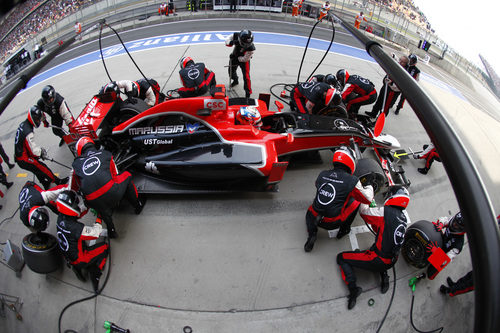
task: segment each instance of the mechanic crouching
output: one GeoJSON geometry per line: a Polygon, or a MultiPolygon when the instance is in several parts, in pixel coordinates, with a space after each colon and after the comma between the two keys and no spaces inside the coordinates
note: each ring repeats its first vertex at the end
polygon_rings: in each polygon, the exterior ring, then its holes
{"type": "Polygon", "coordinates": [[[109,238],[116,238],[118,235],[112,220],[112,215],[113,211],[124,197],[134,208],[136,214],[140,214],[145,204],[145,197],[139,199],[138,192],[132,180],[131,174],[127,170],[119,175],[117,167],[110,152],[103,149],[97,150],[93,140],[89,137],[82,137],[77,141],[76,146],[77,157],[72,164],[73,168],[70,181],[70,188],[75,191],[79,190],[84,196],[87,206],[96,210],[107,225],[109,238]]]}
{"type": "Polygon", "coordinates": [[[216,85],[215,74],[206,68],[204,63],[195,63],[191,57],[183,57],[180,64],[181,69],[179,72],[181,82],[183,86],[177,90],[181,97],[191,97],[200,96],[206,93],[208,90],[216,85]]]}
{"type": "Polygon", "coordinates": [[[334,153],[333,160],[333,169],[322,171],[319,175],[315,183],[317,190],[314,201],[306,213],[306,221],[308,237],[304,247],[305,252],[309,252],[312,250],[317,237],[318,226],[328,230],[340,229],[337,234],[337,240],[350,233],[351,225],[357,213],[360,203],[370,204],[373,199],[373,191],[368,191],[368,188],[362,186],[358,178],[352,174],[355,169],[356,161],[354,152],[349,147],[341,147],[334,153]]]}
{"type": "Polygon", "coordinates": [[[58,196],[62,191],[67,190],[67,185],[58,185],[48,190],[42,190],[42,188],[32,181],[27,181],[19,193],[19,206],[20,218],[23,224],[33,232],[43,231],[47,228],[49,221],[49,217],[48,212],[45,206],[51,209],[56,215],[58,212],[56,205],[56,200],[58,196]]]}
{"type": "Polygon", "coordinates": [[[305,114],[319,114],[323,108],[328,107],[332,104],[336,105],[340,104],[341,100],[340,94],[328,84],[324,82],[316,82],[313,81],[309,82],[305,82],[297,84],[292,91],[290,105],[292,111],[296,111],[305,114]]]}
{"type": "MultiPolygon", "coordinates": [[[[357,267],[363,269],[380,273],[381,281],[381,292],[386,293],[389,287],[389,277],[387,272],[397,261],[401,246],[403,242],[407,224],[409,219],[405,210],[409,202],[410,198],[407,189],[399,185],[389,187],[383,207],[371,207],[365,204],[361,204],[360,209],[360,215],[366,223],[370,224],[373,230],[376,234],[376,238],[374,243],[369,250],[363,251],[348,251],[342,252],[337,255],[337,262],[341,270],[342,277],[349,289],[348,304],[349,311],[355,306],[357,297],[361,294],[362,289],[356,285],[356,276],[352,267],[357,267]]],[[[371,195],[373,195],[373,187],[367,186],[371,195]]]]}
{"type": "Polygon", "coordinates": [[[78,278],[84,282],[86,279],[86,272],[88,272],[95,292],[97,293],[99,281],[108,256],[108,244],[102,242],[89,246],[85,241],[98,239],[102,231],[102,220],[98,217],[92,227],[86,225],[78,221],[78,218],[82,216],[86,212],[82,212],[83,205],[76,192],[68,190],[59,194],[57,201],[57,207],[60,213],[57,222],[57,233],[59,245],[65,258],[70,265],[78,278]]]}

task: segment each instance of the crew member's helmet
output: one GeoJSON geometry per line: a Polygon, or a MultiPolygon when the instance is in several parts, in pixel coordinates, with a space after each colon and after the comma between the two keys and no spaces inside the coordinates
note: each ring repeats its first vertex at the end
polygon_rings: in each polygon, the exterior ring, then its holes
{"type": "Polygon", "coordinates": [[[37,206],[33,206],[29,212],[28,217],[29,224],[34,231],[39,232],[46,230],[49,224],[49,215],[47,210],[45,207],[37,206]]]}
{"type": "Polygon", "coordinates": [[[395,185],[390,187],[385,196],[385,199],[384,206],[394,206],[399,207],[404,209],[408,206],[410,199],[409,193],[408,191],[404,186],[400,185],[395,185]]]}
{"type": "Polygon", "coordinates": [[[69,216],[79,216],[81,212],[79,205],[79,198],[75,191],[67,190],[60,193],[57,199],[56,204],[58,211],[62,214],[69,216]]]}
{"type": "Polygon", "coordinates": [[[338,82],[336,78],[333,74],[327,74],[324,78],[324,82],[336,88],[338,84],[338,82]]]}
{"type": "Polygon", "coordinates": [[[326,94],[325,101],[325,106],[334,105],[338,105],[341,103],[342,99],[340,93],[334,88],[330,88],[332,89],[328,89],[326,94]]]}
{"type": "Polygon", "coordinates": [[[408,56],[409,62],[410,67],[411,65],[415,65],[417,63],[418,59],[418,58],[415,54],[411,54],[408,56]]]}
{"type": "Polygon", "coordinates": [[[351,174],[353,174],[356,167],[356,158],[354,152],[350,148],[345,146],[341,146],[334,152],[333,159],[333,165],[339,164],[344,166],[348,168],[350,170],[351,174]]]}
{"type": "Polygon", "coordinates": [[[252,32],[249,30],[245,30],[242,30],[239,34],[238,40],[240,45],[245,48],[249,47],[253,42],[254,38],[252,32]]]}
{"type": "Polygon", "coordinates": [[[77,154],[77,156],[81,156],[84,151],[89,148],[91,147],[95,147],[95,143],[92,138],[91,138],[87,136],[83,136],[85,137],[81,137],[77,142],[75,147],[77,154]]]}
{"type": "Polygon", "coordinates": [[[249,124],[254,126],[255,127],[259,128],[262,124],[260,112],[258,110],[255,106],[243,106],[237,111],[236,116],[236,120],[241,124],[249,124]]]}
{"type": "Polygon", "coordinates": [[[52,105],[54,103],[56,95],[56,92],[53,86],[49,85],[46,85],[42,90],[41,96],[44,103],[48,105],[52,105]]]}
{"type": "Polygon", "coordinates": [[[183,57],[181,60],[180,64],[180,68],[183,69],[187,66],[190,64],[188,63],[193,63],[194,65],[194,60],[190,57],[183,57]]]}
{"type": "Polygon", "coordinates": [[[465,234],[465,224],[461,212],[459,212],[450,220],[449,225],[449,229],[452,234],[457,235],[461,235],[465,234]]]}
{"type": "Polygon", "coordinates": [[[342,88],[344,87],[349,77],[349,73],[345,69],[341,69],[337,71],[336,76],[337,79],[342,88]]]}
{"type": "Polygon", "coordinates": [[[28,110],[28,119],[31,124],[36,128],[40,127],[40,123],[44,120],[44,116],[43,111],[36,105],[32,105],[28,110]]]}
{"type": "Polygon", "coordinates": [[[103,95],[102,94],[115,92],[117,97],[118,95],[119,97],[120,92],[119,88],[115,81],[113,81],[109,83],[100,88],[99,94],[103,95]]]}

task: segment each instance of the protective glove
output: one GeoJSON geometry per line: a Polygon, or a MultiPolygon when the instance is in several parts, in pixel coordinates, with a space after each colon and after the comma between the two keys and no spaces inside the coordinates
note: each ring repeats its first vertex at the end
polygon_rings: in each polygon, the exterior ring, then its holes
{"type": "Polygon", "coordinates": [[[48,159],[48,157],[47,150],[45,148],[41,148],[41,153],[40,158],[44,160],[48,159]]]}
{"type": "Polygon", "coordinates": [[[426,251],[431,253],[431,254],[435,252],[439,247],[437,246],[437,242],[429,242],[426,246],[426,251]]]}
{"type": "Polygon", "coordinates": [[[443,230],[444,226],[444,224],[438,220],[439,221],[433,222],[432,222],[436,230],[437,231],[441,232],[443,230]]]}

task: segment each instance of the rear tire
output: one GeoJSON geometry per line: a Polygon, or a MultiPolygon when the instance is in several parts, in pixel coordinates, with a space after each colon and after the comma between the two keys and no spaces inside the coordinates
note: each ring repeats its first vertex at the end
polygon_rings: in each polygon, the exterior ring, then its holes
{"type": "Polygon", "coordinates": [[[409,264],[419,269],[424,268],[429,264],[428,259],[430,255],[426,248],[427,244],[436,242],[438,247],[442,247],[442,237],[440,232],[436,230],[434,226],[431,222],[425,220],[421,220],[414,223],[407,229],[401,251],[404,258],[409,264]]]}
{"type": "Polygon", "coordinates": [[[23,256],[26,264],[34,272],[42,274],[47,274],[58,270],[62,264],[62,257],[59,251],[58,242],[56,238],[52,235],[44,232],[32,233],[27,235],[23,238],[22,247],[23,256]]]}

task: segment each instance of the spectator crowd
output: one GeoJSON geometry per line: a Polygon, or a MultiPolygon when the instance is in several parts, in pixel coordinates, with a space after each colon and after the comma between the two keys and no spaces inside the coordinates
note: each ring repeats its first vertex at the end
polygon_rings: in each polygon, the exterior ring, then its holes
{"type": "Polygon", "coordinates": [[[54,23],[88,5],[101,1],[102,0],[50,0],[46,1],[42,0],[28,0],[13,8],[0,22],[0,62],[4,61],[15,51],[29,40],[54,23]],[[16,28],[11,31],[15,26],[16,28]]]}

